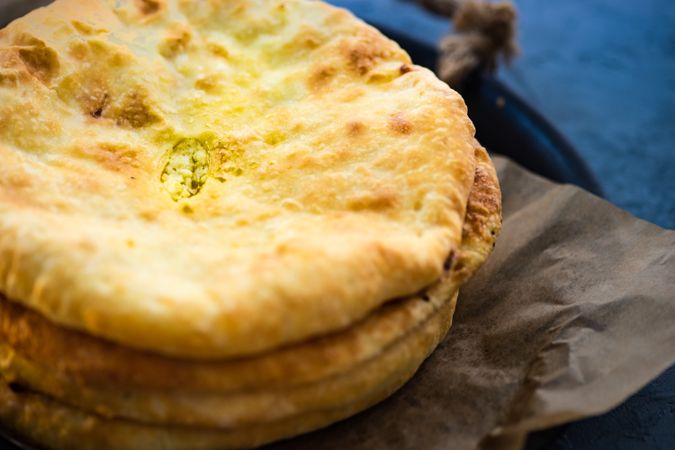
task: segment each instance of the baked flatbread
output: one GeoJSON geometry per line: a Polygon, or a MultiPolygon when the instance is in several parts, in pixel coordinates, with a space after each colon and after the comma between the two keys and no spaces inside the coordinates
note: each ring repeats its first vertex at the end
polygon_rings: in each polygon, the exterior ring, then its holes
{"type": "Polygon", "coordinates": [[[476,181],[469,199],[461,249],[441,279],[422,293],[384,305],[360,322],[341,332],[256,357],[218,362],[191,362],[150,355],[56,326],[23,306],[0,299],[0,375],[8,382],[39,392],[97,415],[154,424],[231,428],[248,427],[257,424],[277,422],[310,412],[351,407],[400,377],[401,372],[410,373],[410,366],[417,367],[445,333],[450,324],[456,297],[451,294],[461,282],[481,265],[483,258],[475,256],[489,252],[500,224],[499,189],[493,167],[483,149],[477,149],[476,181]]]}
{"type": "Polygon", "coordinates": [[[490,254],[501,224],[501,201],[496,173],[486,152],[475,140],[462,98],[425,69],[415,66],[397,45],[346,12],[312,0],[58,0],[0,30],[0,288],[0,424],[20,438],[55,448],[151,448],[202,449],[251,447],[323,427],[384,399],[409,379],[450,328],[458,290],[490,254]]]}
{"type": "Polygon", "coordinates": [[[132,347],[185,358],[213,359],[259,353],[348,327],[388,301],[416,293],[440,278],[447,257],[458,252],[467,201],[475,173],[473,129],[462,98],[427,70],[412,65],[408,56],[393,42],[344,11],[313,1],[217,0],[59,0],[49,7],[35,11],[0,32],[0,293],[38,312],[53,322],[132,347]]]}
{"type": "Polygon", "coordinates": [[[444,335],[450,325],[456,299],[447,289],[471,275],[482,262],[482,254],[489,253],[500,226],[499,190],[491,163],[482,148],[477,150],[476,182],[469,199],[461,249],[454,257],[443,279],[422,294],[385,305],[363,322],[337,334],[252,359],[205,363],[180,361],[146,355],[57,327],[22,307],[3,300],[0,304],[0,334],[3,340],[0,391],[0,421],[23,442],[48,443],[54,448],[111,449],[121,448],[216,449],[253,447],[316,429],[351,415],[383,399],[405,382],[444,335]],[[248,411],[248,420],[231,421],[234,414],[248,411]],[[318,402],[313,405],[294,403],[312,397],[318,402]],[[118,389],[117,395],[105,395],[105,389],[118,389]],[[206,395],[187,401],[196,391],[206,395]],[[288,405],[295,405],[294,414],[289,414],[288,405]],[[232,408],[237,402],[243,409],[232,408]],[[226,417],[230,422],[216,421],[226,417]]]}

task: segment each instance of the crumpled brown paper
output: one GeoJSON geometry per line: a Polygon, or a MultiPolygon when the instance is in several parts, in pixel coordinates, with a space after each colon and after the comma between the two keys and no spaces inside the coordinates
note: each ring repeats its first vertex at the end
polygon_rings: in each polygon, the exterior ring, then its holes
{"type": "Polygon", "coordinates": [[[528,432],[606,411],[628,397],[675,362],[675,231],[667,231],[641,220],[578,188],[553,184],[530,173],[503,158],[496,158],[504,199],[504,227],[492,257],[461,292],[454,323],[447,337],[408,384],[386,401],[354,417],[323,430],[268,447],[272,449],[357,450],[400,449],[520,449],[528,432]]]}

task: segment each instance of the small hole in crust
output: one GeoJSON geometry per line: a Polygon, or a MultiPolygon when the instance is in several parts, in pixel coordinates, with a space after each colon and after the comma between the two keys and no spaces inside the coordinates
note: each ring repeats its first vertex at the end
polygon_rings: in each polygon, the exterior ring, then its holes
{"type": "Polygon", "coordinates": [[[86,97],[83,99],[84,107],[86,108],[88,107],[90,111],[89,113],[91,117],[98,119],[102,117],[105,109],[109,101],[109,97],[107,93],[95,91],[84,96],[86,97]]]}
{"type": "Polygon", "coordinates": [[[9,382],[8,385],[9,389],[16,394],[19,394],[24,393],[28,391],[24,386],[17,382],[9,382]]]}
{"type": "Polygon", "coordinates": [[[450,270],[450,269],[452,266],[454,259],[454,255],[455,257],[454,251],[451,251],[448,256],[444,262],[443,267],[445,271],[450,270]]]}
{"type": "Polygon", "coordinates": [[[98,119],[99,118],[102,116],[103,110],[103,106],[102,106],[91,112],[91,116],[98,119]]]}

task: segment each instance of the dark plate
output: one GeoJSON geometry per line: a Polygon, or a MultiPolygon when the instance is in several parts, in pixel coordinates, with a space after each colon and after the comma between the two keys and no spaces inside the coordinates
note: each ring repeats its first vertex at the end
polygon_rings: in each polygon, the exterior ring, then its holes
{"type": "MultiPolygon", "coordinates": [[[[471,77],[460,91],[467,103],[469,114],[477,130],[477,138],[491,152],[507,156],[532,171],[557,182],[574,184],[602,197],[600,185],[577,153],[557,130],[541,115],[512,92],[502,83],[491,75],[477,73],[471,77]]],[[[408,51],[415,63],[430,68],[435,67],[438,53],[434,47],[397,31],[373,24],[408,51]]]]}

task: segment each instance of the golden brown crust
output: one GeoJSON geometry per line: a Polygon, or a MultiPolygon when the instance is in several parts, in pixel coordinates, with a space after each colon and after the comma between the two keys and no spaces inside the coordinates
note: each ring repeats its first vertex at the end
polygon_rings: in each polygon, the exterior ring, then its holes
{"type": "Polygon", "coordinates": [[[329,408],[303,412],[275,422],[251,425],[233,429],[155,425],[150,425],[127,420],[109,419],[73,408],[46,396],[19,388],[16,392],[9,388],[4,380],[0,380],[0,420],[8,430],[19,438],[41,445],[48,443],[49,447],[57,450],[74,448],[103,450],[110,449],[143,449],[160,447],[166,449],[231,449],[256,447],[277,440],[294,436],[314,430],[355,414],[384,399],[406,382],[446,333],[450,325],[457,294],[456,292],[435,316],[408,339],[402,341],[397,351],[388,353],[376,361],[370,369],[373,377],[378,379],[376,383],[365,383],[369,389],[361,389],[342,403],[337,401],[329,408]]]}
{"type": "MultiPolygon", "coordinates": [[[[455,300],[451,298],[418,323],[410,324],[388,345],[380,349],[371,358],[356,361],[336,374],[306,384],[272,388],[264,385],[239,392],[204,392],[199,390],[199,386],[185,385],[179,390],[164,390],[155,388],[137,389],[120,386],[91,387],[74,379],[60,378],[58,374],[49,374],[41,363],[28,360],[10,348],[0,345],[0,353],[7,363],[1,375],[18,385],[30,387],[78,408],[104,417],[129,419],[145,423],[190,425],[204,427],[232,428],[274,422],[316,411],[345,407],[358,402],[369,392],[378,390],[404,366],[408,367],[412,361],[420,361],[432,350],[409,346],[428,333],[429,324],[450,320],[455,300]]],[[[401,324],[386,317],[381,325],[393,327],[401,324]]],[[[440,338],[439,331],[433,331],[434,338],[440,338]]],[[[255,373],[250,373],[251,378],[256,379],[255,373]]]]}
{"type": "MultiPolygon", "coordinates": [[[[361,324],[340,334],[340,344],[331,351],[328,337],[306,344],[318,351],[307,361],[312,349],[299,350],[291,365],[284,369],[283,358],[269,357],[267,366],[248,365],[256,372],[231,370],[238,362],[231,362],[205,376],[217,363],[176,362],[170,367],[166,358],[158,366],[156,357],[140,353],[137,360],[108,358],[116,352],[114,344],[103,344],[104,354],[92,349],[91,344],[101,345],[99,340],[55,327],[24,308],[6,301],[0,302],[0,329],[6,346],[2,348],[2,377],[22,390],[29,386],[30,390],[16,393],[5,387],[0,388],[0,421],[14,433],[38,443],[49,442],[53,448],[69,448],[76,444],[80,448],[145,448],[168,444],[170,448],[236,448],[249,447],[312,430],[353,414],[384,398],[409,378],[421,361],[443,336],[450,324],[455,297],[443,303],[448,296],[447,289],[479,267],[479,258],[460,257],[452,261],[465,261],[460,269],[453,263],[443,283],[422,296],[386,305],[365,323],[371,322],[370,328],[361,324]],[[270,396],[248,384],[239,403],[238,413],[218,402],[220,395],[209,389],[232,391],[236,384],[228,384],[228,376],[237,373],[241,381],[247,378],[276,388],[281,397],[270,396]],[[134,421],[102,418],[120,415],[147,422],[162,418],[164,422],[237,426],[229,430],[201,427],[197,430],[186,426],[143,425],[134,421]],[[375,349],[375,356],[365,364],[358,362],[365,349],[363,344],[383,345],[387,328],[396,335],[404,334],[393,347],[375,349]],[[155,415],[138,393],[147,392],[152,383],[169,394],[163,399],[151,394],[147,402],[160,402],[169,414],[155,415]],[[87,413],[29,391],[37,388],[96,413],[87,413]],[[206,389],[206,397],[192,399],[170,394],[181,390],[206,389]],[[285,397],[299,401],[295,415],[280,408],[285,397]],[[126,406],[120,392],[130,393],[126,384],[142,388],[126,406]],[[282,383],[296,377],[303,381],[315,380],[303,394],[305,387],[293,388],[296,383],[282,383]],[[339,376],[330,376],[318,369],[333,364],[344,372],[339,376]],[[106,362],[96,370],[77,367],[78,363],[100,364],[102,356],[106,362]],[[115,389],[114,396],[100,395],[106,385],[115,389]],[[405,332],[415,320],[420,322],[411,334],[405,332]],[[149,364],[144,372],[138,365],[146,357],[149,364]],[[51,341],[67,345],[63,347],[47,345],[51,341]],[[94,395],[86,398],[86,389],[94,389],[94,395]],[[61,342],[63,332],[73,339],[61,342]],[[218,379],[226,380],[224,386],[213,382],[218,379]],[[199,414],[211,408],[216,414],[199,414]],[[63,374],[72,381],[64,383],[63,374]],[[101,404],[106,400],[114,400],[108,405],[101,404]],[[213,417],[226,418],[218,423],[213,417]],[[32,354],[34,362],[24,357],[32,354]],[[178,383],[168,383],[174,376],[178,383]]],[[[500,197],[494,169],[481,148],[477,147],[478,166],[464,230],[462,251],[470,254],[491,249],[495,237],[491,232],[500,221],[500,197]]],[[[138,352],[120,349],[127,357],[138,352]]]]}
{"type": "Polygon", "coordinates": [[[325,426],[380,401],[408,380],[450,327],[457,290],[488,256],[500,224],[501,201],[495,172],[485,151],[475,141],[463,100],[427,70],[415,66],[398,46],[347,13],[317,2],[301,0],[176,0],[61,0],[16,22],[0,34],[0,288],[0,422],[14,432],[55,448],[247,448],[325,426]]]}
{"type": "Polygon", "coordinates": [[[169,2],[154,0],[60,0],[11,24],[0,36],[0,236],[0,292],[62,325],[132,347],[182,358],[210,359],[257,354],[351,326],[387,301],[417,292],[440,277],[447,252],[459,246],[465,209],[474,174],[473,128],[461,97],[424,69],[411,65],[409,57],[397,45],[346,12],[315,1],[222,0],[169,2]]]}
{"type": "Polygon", "coordinates": [[[200,424],[212,426],[229,426],[263,422],[293,415],[296,411],[317,409],[341,399],[345,401],[360,393],[356,386],[364,387],[364,374],[374,374],[373,365],[437,314],[451,292],[482,263],[475,255],[490,251],[496,235],[501,211],[499,189],[492,164],[482,148],[476,147],[478,166],[469,203],[461,250],[443,279],[423,294],[385,305],[365,320],[341,332],[254,358],[208,363],[172,359],[136,351],[54,325],[35,313],[6,300],[0,300],[0,354],[5,362],[0,371],[5,378],[100,414],[150,421],[200,424]],[[327,399],[322,392],[331,392],[327,399]]]}
{"type": "Polygon", "coordinates": [[[468,200],[465,219],[463,226],[462,245],[457,253],[453,254],[452,269],[458,287],[470,278],[477,268],[481,266],[493,249],[502,224],[502,207],[501,192],[495,169],[486,150],[476,141],[475,143],[476,167],[473,186],[468,200]]]}
{"type": "MultiPolygon", "coordinates": [[[[181,449],[222,449],[255,447],[272,441],[293,436],[319,428],[354,414],[384,399],[406,382],[446,333],[450,326],[457,295],[455,291],[432,316],[404,338],[398,341],[390,351],[384,352],[368,365],[345,375],[352,383],[351,389],[332,391],[335,384],[330,379],[315,393],[331,400],[320,408],[304,410],[269,421],[263,416],[260,421],[232,428],[220,428],[156,425],[129,420],[106,418],[100,414],[88,413],[10,382],[6,379],[0,380],[0,421],[5,429],[23,439],[55,449],[144,449],[150,448],[181,449]]],[[[279,408],[283,403],[277,401],[273,406],[279,408]]]]}

